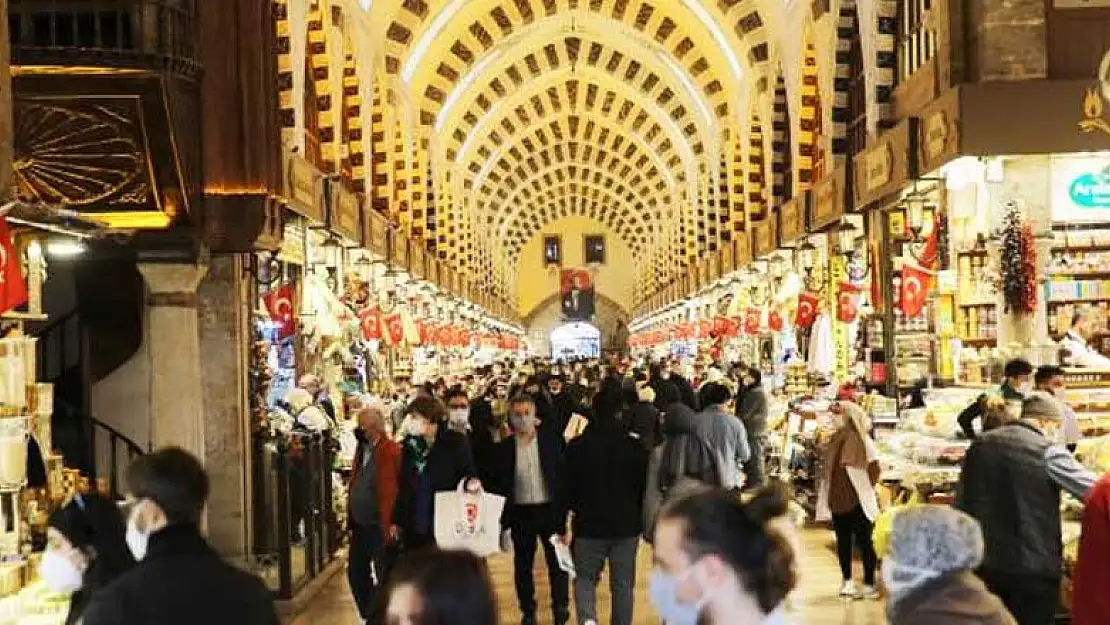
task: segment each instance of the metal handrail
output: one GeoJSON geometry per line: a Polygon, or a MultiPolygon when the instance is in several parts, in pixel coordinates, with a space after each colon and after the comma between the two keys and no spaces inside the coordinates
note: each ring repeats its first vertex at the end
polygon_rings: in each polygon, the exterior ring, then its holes
{"type": "Polygon", "coordinates": [[[199,70],[194,0],[9,0],[9,27],[12,46],[12,62],[17,65],[104,65],[132,68],[154,68],[171,70],[194,76],[199,70]]]}

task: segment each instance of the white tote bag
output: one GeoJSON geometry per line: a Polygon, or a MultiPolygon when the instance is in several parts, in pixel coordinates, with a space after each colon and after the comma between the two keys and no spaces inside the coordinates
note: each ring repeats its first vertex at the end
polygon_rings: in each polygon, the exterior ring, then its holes
{"type": "Polygon", "coordinates": [[[464,488],[465,480],[458,485],[457,491],[442,491],[435,494],[434,536],[438,547],[444,549],[460,549],[469,551],[480,557],[486,557],[500,551],[500,521],[505,502],[505,498],[482,491],[468,493],[464,488]]]}

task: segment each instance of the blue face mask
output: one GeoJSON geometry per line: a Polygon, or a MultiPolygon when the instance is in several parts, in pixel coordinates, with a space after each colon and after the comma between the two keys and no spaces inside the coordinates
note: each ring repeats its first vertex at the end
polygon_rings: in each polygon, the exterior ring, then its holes
{"type": "Polygon", "coordinates": [[[700,613],[705,603],[704,597],[693,604],[682,603],[678,598],[678,587],[692,569],[688,569],[679,575],[667,573],[658,569],[652,570],[649,586],[649,599],[661,619],[668,625],[697,625],[700,613]]]}

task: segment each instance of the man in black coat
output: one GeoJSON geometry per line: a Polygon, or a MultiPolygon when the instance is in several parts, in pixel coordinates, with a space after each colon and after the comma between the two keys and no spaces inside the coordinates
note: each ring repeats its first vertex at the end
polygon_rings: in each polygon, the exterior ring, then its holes
{"type": "Polygon", "coordinates": [[[259,579],[225,562],[206,542],[200,533],[199,524],[209,491],[208,478],[200,462],[186,451],[176,448],[168,448],[141,457],[128,468],[127,482],[132,500],[128,523],[127,543],[139,564],[98,593],[83,615],[83,625],[197,625],[275,625],[279,623],[270,593],[259,579]]]}
{"type": "Polygon", "coordinates": [[[573,512],[574,554],[576,577],[574,587],[578,623],[599,622],[596,606],[596,588],[608,560],[612,602],[610,624],[615,625],[632,625],[637,551],[642,527],[642,507],[649,454],[642,441],[635,438],[617,415],[621,402],[620,381],[608,380],[595,402],[594,418],[583,434],[568,444],[566,458],[568,469],[567,487],[569,508],[573,512]]]}
{"type": "Polygon", "coordinates": [[[510,418],[515,435],[497,445],[495,453],[496,463],[495,473],[497,482],[490,490],[507,498],[501,524],[510,530],[513,543],[515,584],[524,625],[535,625],[537,608],[533,575],[536,543],[540,543],[544,549],[551,588],[554,624],[565,625],[569,620],[569,577],[559,566],[554,545],[549,541],[553,535],[565,544],[567,515],[566,496],[566,468],[562,452],[562,436],[552,428],[541,428],[535,400],[528,396],[519,396],[510,402],[510,418]]]}

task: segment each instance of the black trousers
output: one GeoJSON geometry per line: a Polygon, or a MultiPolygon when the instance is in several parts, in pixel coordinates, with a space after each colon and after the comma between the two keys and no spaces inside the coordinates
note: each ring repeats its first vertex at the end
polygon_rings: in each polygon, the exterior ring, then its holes
{"type": "Polygon", "coordinates": [[[359,611],[360,617],[372,625],[383,622],[376,602],[379,589],[383,587],[388,577],[387,563],[382,530],[377,525],[371,526],[360,525],[352,521],[348,563],[348,578],[354,599],[359,611]]]}
{"type": "Polygon", "coordinates": [[[1054,623],[1056,614],[1060,604],[1060,578],[988,570],[982,569],[978,574],[991,592],[998,596],[1017,621],[1018,625],[1050,625],[1054,623]]]}
{"type": "Polygon", "coordinates": [[[852,566],[853,544],[859,549],[864,569],[864,584],[874,586],[876,580],[875,575],[877,564],[877,557],[872,540],[872,534],[873,524],[866,516],[861,506],[858,505],[848,513],[832,515],[833,525],[837,541],[837,554],[844,581],[852,579],[852,566]]]}
{"type": "Polygon", "coordinates": [[[566,624],[570,614],[569,589],[569,577],[559,566],[554,546],[549,542],[552,524],[552,512],[550,504],[530,506],[517,506],[510,530],[514,548],[514,580],[520,608],[525,620],[535,620],[537,604],[535,596],[534,567],[537,541],[541,544],[545,555],[551,589],[553,613],[556,625],[566,624]]]}

